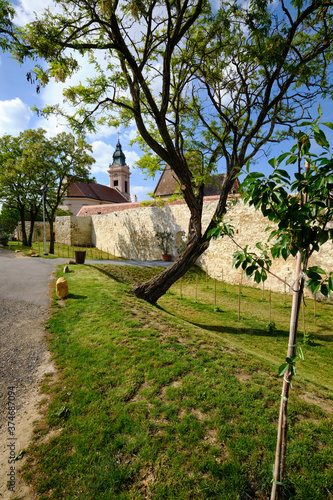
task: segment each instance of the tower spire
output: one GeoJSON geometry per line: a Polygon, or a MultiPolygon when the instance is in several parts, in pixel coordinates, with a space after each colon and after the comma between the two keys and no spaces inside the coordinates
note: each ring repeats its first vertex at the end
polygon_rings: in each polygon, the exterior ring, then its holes
{"type": "Polygon", "coordinates": [[[109,165],[108,171],[110,179],[110,187],[116,189],[126,198],[130,201],[130,185],[129,178],[131,174],[129,168],[126,164],[126,159],[121,146],[119,138],[119,131],[118,134],[118,142],[115,151],[113,155],[113,163],[109,165]]]}

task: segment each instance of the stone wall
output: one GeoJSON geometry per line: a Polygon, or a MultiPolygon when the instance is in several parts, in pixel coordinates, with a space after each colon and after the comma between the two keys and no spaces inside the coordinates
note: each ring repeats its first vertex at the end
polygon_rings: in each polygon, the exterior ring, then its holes
{"type": "MultiPolygon", "coordinates": [[[[62,217],[56,219],[56,241],[60,243],[82,245],[91,243],[98,248],[120,257],[136,260],[161,260],[161,251],[156,243],[155,231],[170,230],[174,236],[174,240],[170,253],[176,256],[177,252],[177,244],[180,240],[183,232],[187,233],[189,217],[189,211],[185,203],[167,205],[163,207],[139,207],[103,215],[96,215],[85,217],[62,217]]],[[[267,242],[268,233],[264,230],[270,223],[258,212],[246,205],[239,198],[235,198],[230,201],[227,219],[230,219],[235,232],[235,240],[244,248],[247,244],[250,250],[254,250],[257,242],[267,242]]],[[[240,271],[232,268],[232,256],[237,247],[227,236],[212,242],[206,252],[196,262],[213,278],[222,279],[230,283],[238,283],[241,275],[240,271]]],[[[274,262],[272,271],[289,283],[293,283],[295,262],[293,258],[289,258],[286,262],[282,258],[274,262]]],[[[333,246],[331,241],[325,244],[318,255],[312,258],[311,265],[319,265],[329,271],[333,271],[333,246]]],[[[217,199],[212,199],[204,202],[203,221],[203,231],[207,227],[217,204],[217,199]]],[[[284,284],[270,276],[264,286],[276,291],[284,291],[284,284]]],[[[256,286],[251,278],[250,284],[256,286]]]]}
{"type": "Polygon", "coordinates": [[[91,217],[85,217],[66,216],[62,217],[56,217],[55,224],[54,223],[55,231],[55,237],[56,243],[62,244],[70,246],[90,246],[92,243],[92,224],[91,217]]]}
{"type": "MultiPolygon", "coordinates": [[[[34,242],[42,242],[44,239],[44,233],[43,222],[39,221],[35,221],[34,228],[32,240],[34,242]]],[[[21,222],[20,222],[14,232],[14,236],[17,240],[21,241],[22,239],[22,226],[21,222]]],[[[45,230],[46,240],[49,241],[50,239],[50,228],[48,222],[46,222],[45,225],[45,230]]],[[[30,221],[26,221],[28,222],[25,222],[25,226],[27,237],[29,237],[30,227],[30,221]]]]}

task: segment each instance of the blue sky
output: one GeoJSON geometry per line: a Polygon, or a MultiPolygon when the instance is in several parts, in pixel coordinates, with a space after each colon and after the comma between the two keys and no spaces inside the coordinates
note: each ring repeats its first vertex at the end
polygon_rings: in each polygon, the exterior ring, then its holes
{"type": "MultiPolygon", "coordinates": [[[[53,117],[48,120],[37,116],[30,108],[35,105],[40,108],[47,104],[63,103],[62,90],[64,86],[68,86],[68,81],[64,84],[51,81],[37,96],[35,86],[27,82],[26,76],[27,72],[33,70],[35,63],[29,60],[21,66],[7,54],[0,53],[0,134],[18,135],[24,129],[43,127],[52,136],[63,131],[70,131],[65,121],[53,117]]],[[[96,161],[92,168],[92,174],[100,184],[109,185],[109,177],[107,173],[108,165],[112,162],[112,158],[118,138],[118,131],[120,135],[120,140],[127,162],[131,169],[131,194],[137,194],[139,202],[148,198],[147,193],[153,191],[159,177],[146,180],[145,175],[138,168],[134,168],[135,161],[137,161],[141,153],[138,147],[129,145],[130,140],[135,136],[135,126],[126,129],[122,128],[118,130],[111,128],[103,128],[96,134],[87,138],[93,147],[93,155],[96,161]]],[[[53,0],[14,0],[13,4],[17,13],[16,23],[24,24],[34,19],[33,12],[41,13],[47,5],[51,5],[53,0]]],[[[92,69],[84,59],[81,64],[81,70],[74,78],[74,83],[89,76],[92,69]]],[[[328,102],[322,105],[325,120],[330,121],[332,114],[332,103],[328,102]]],[[[272,148],[270,157],[280,154],[282,150],[288,150],[288,144],[281,144],[272,148]]],[[[258,160],[255,170],[266,171],[267,159],[263,156],[258,160]]],[[[316,104],[313,116],[316,116],[316,104]]],[[[332,134],[328,133],[328,137],[332,139],[332,134]]]]}
{"type": "MultiPolygon", "coordinates": [[[[33,70],[35,62],[30,60],[20,66],[9,54],[0,52],[0,134],[18,135],[22,130],[41,127],[47,130],[48,134],[52,136],[63,131],[70,132],[65,121],[53,117],[48,120],[38,116],[30,108],[35,105],[40,108],[47,104],[63,102],[62,93],[63,84],[52,81],[37,95],[35,86],[30,84],[26,78],[27,72],[33,70]]],[[[120,141],[126,157],[126,161],[131,169],[131,194],[137,194],[139,202],[149,198],[146,193],[153,191],[159,177],[146,180],[144,175],[138,168],[134,168],[135,161],[137,161],[141,153],[138,147],[130,146],[129,142],[135,136],[135,126],[125,129],[103,129],[96,135],[86,137],[93,147],[93,155],[96,161],[91,172],[98,182],[105,185],[109,185],[109,177],[107,170],[110,163],[118,140],[118,131],[120,135],[120,141]]],[[[29,0],[20,2],[12,2],[17,12],[16,23],[22,24],[33,20],[33,11],[40,12],[52,1],[29,0]]],[[[76,76],[76,81],[90,70],[88,66],[83,64],[81,74],[76,76]]]]}

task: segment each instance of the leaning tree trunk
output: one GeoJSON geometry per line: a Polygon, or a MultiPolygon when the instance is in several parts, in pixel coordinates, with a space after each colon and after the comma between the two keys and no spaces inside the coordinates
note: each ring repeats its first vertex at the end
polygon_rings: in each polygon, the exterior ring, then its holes
{"type": "Polygon", "coordinates": [[[143,283],[135,284],[131,290],[136,297],[141,298],[151,303],[156,303],[159,298],[165,294],[170,287],[188,271],[198,258],[202,255],[209,245],[209,239],[203,237],[198,241],[195,239],[189,243],[183,252],[171,266],[167,268],[161,273],[148,281],[143,283]]]}
{"type": "Polygon", "coordinates": [[[209,230],[216,226],[216,221],[221,218],[226,213],[226,209],[228,196],[233,184],[235,175],[239,170],[235,167],[229,169],[227,176],[224,182],[220,198],[213,217],[210,222],[203,235],[201,235],[201,222],[203,203],[203,191],[201,194],[200,204],[196,207],[187,202],[191,212],[191,217],[189,225],[189,232],[192,236],[186,247],[182,253],[171,266],[155,277],[143,283],[134,284],[131,290],[136,297],[141,298],[151,303],[156,303],[159,298],[164,295],[173,284],[185,274],[209,246],[211,237],[208,236],[209,230]]]}

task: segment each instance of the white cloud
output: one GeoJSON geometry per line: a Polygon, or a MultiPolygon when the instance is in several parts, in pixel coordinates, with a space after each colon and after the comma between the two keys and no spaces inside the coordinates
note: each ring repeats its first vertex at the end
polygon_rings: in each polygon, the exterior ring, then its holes
{"type": "Polygon", "coordinates": [[[131,194],[145,194],[149,192],[153,192],[155,188],[155,186],[131,186],[131,194]]]}
{"type": "Polygon", "coordinates": [[[20,98],[16,97],[15,99],[10,100],[0,101],[0,134],[3,135],[3,134],[18,135],[19,133],[27,128],[32,116],[32,113],[28,106],[22,102],[20,98]]]}
{"type": "MultiPolygon", "coordinates": [[[[123,137],[129,142],[135,139],[137,135],[137,130],[136,128],[131,128],[129,131],[127,130],[123,133],[121,137],[123,137]]],[[[135,125],[133,126],[135,127],[135,125]]]]}
{"type": "Polygon", "coordinates": [[[46,8],[50,7],[50,9],[53,13],[60,10],[59,9],[53,0],[19,0],[18,5],[14,5],[15,10],[16,14],[14,21],[18,25],[22,26],[35,20],[35,13],[39,16],[43,13],[46,8]]]}
{"type": "Polygon", "coordinates": [[[53,115],[45,119],[44,117],[37,119],[36,124],[36,128],[43,128],[47,133],[48,137],[52,137],[60,133],[64,132],[68,133],[72,133],[72,131],[68,125],[65,118],[60,119],[59,117],[53,115]]]}
{"type": "MultiPolygon", "coordinates": [[[[113,155],[115,151],[115,146],[109,145],[102,141],[98,140],[91,143],[93,150],[93,156],[97,162],[92,166],[92,175],[100,172],[106,172],[109,166],[113,161],[113,155]]],[[[140,158],[138,154],[134,151],[123,150],[126,160],[127,165],[133,168],[134,163],[140,158]]]]}
{"type": "Polygon", "coordinates": [[[93,153],[93,157],[95,158],[96,162],[91,169],[92,174],[95,174],[101,172],[105,173],[108,169],[110,162],[112,165],[113,159],[113,155],[115,148],[109,145],[102,141],[92,141],[93,153]]]}
{"type": "Polygon", "coordinates": [[[135,164],[140,158],[140,157],[135,151],[131,151],[123,150],[124,153],[126,158],[126,163],[131,169],[135,168],[135,164]]]}

